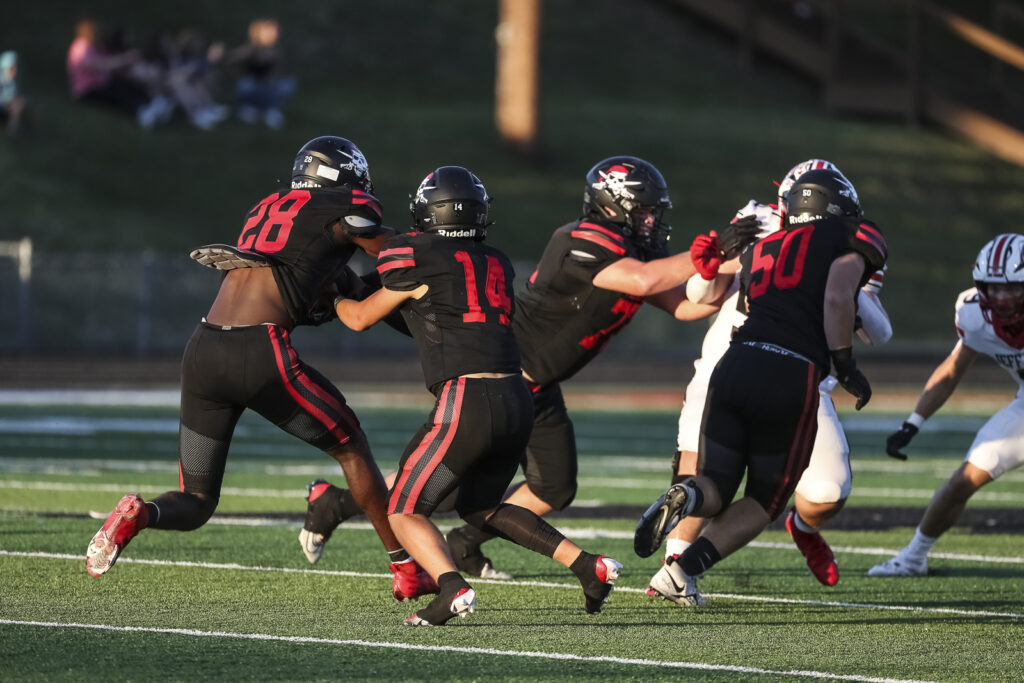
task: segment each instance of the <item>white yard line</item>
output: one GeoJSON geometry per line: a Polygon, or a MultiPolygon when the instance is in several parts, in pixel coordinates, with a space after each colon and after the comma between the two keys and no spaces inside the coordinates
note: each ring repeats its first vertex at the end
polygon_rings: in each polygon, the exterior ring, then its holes
{"type": "MultiPolygon", "coordinates": [[[[731,594],[704,593],[704,597],[768,603],[846,608],[857,608],[886,611],[914,612],[936,614],[951,614],[976,617],[998,617],[1024,620],[1024,614],[974,610],[954,609],[871,603],[807,600],[731,594]]],[[[301,569],[282,567],[267,567],[242,565],[234,563],[216,563],[143,559],[122,557],[118,559],[118,564],[133,564],[219,570],[244,571],[391,579],[393,575],[389,574],[333,570],[301,569]]],[[[579,584],[532,581],[485,579],[474,579],[474,583],[491,584],[537,588],[551,588],[579,590],[579,584]]],[[[0,550],[0,556],[76,561],[83,562],[83,555],[76,555],[42,552],[27,552],[0,550]]],[[[624,587],[617,587],[615,592],[644,593],[644,589],[624,587]]]]}
{"type": "Polygon", "coordinates": [[[437,645],[420,645],[397,642],[320,638],[305,636],[291,636],[170,628],[119,626],[100,624],[68,623],[0,619],[0,624],[18,626],[70,629],[87,629],[131,633],[153,633],[171,635],[309,644],[380,648],[429,652],[455,653],[596,663],[606,663],[638,666],[794,677],[851,681],[867,683],[926,683],[910,679],[898,679],[814,671],[776,670],[742,666],[601,656],[584,656],[568,653],[525,651],[437,645]]]}

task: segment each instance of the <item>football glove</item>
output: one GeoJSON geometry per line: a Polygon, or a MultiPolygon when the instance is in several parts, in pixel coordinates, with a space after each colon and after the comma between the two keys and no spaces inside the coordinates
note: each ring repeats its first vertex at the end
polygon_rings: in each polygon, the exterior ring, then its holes
{"type": "Polygon", "coordinates": [[[745,247],[757,240],[758,235],[761,229],[760,223],[754,214],[735,219],[718,233],[718,243],[721,249],[723,259],[727,261],[739,255],[745,247]]]}
{"type": "Polygon", "coordinates": [[[838,349],[831,350],[832,361],[836,376],[838,381],[843,388],[857,399],[855,406],[856,410],[863,408],[871,398],[872,392],[870,385],[867,379],[856,366],[856,362],[853,358],[851,346],[838,349]]]}
{"type": "Polygon", "coordinates": [[[907,460],[908,456],[900,450],[905,448],[919,431],[918,427],[905,420],[899,430],[893,433],[887,438],[886,445],[886,453],[891,457],[901,460],[907,460]]]}
{"type": "Polygon", "coordinates": [[[696,237],[690,247],[690,258],[696,270],[704,280],[713,280],[716,276],[722,261],[722,256],[716,232],[711,230],[710,235],[701,234],[696,237]]]}

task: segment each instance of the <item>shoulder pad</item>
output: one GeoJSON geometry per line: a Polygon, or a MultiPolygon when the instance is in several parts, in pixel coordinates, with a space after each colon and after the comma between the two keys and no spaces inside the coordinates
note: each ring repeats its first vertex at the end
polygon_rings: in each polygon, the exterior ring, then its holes
{"type": "Polygon", "coordinates": [[[976,288],[971,288],[959,293],[955,306],[955,324],[962,337],[963,333],[980,331],[987,325],[979,304],[976,288]]]}
{"type": "Polygon", "coordinates": [[[382,232],[382,207],[379,201],[371,195],[358,189],[353,189],[351,197],[351,209],[341,218],[341,226],[348,235],[359,238],[374,237],[382,232]]]}
{"type": "Polygon", "coordinates": [[[864,257],[868,267],[867,270],[869,274],[881,269],[885,264],[888,253],[886,241],[882,233],[874,223],[865,219],[849,219],[846,223],[849,234],[850,246],[855,252],[859,253],[864,257]]]}
{"type": "Polygon", "coordinates": [[[573,244],[570,255],[578,260],[589,261],[595,260],[599,256],[596,252],[607,252],[619,256],[625,256],[627,251],[625,239],[621,231],[607,225],[584,219],[570,228],[569,235],[573,244]]]}
{"type": "Polygon", "coordinates": [[[233,246],[222,244],[213,244],[199,247],[190,252],[190,258],[205,266],[219,270],[226,271],[241,268],[266,267],[270,265],[269,259],[261,254],[237,248],[233,246]]]}
{"type": "Polygon", "coordinates": [[[389,289],[400,291],[407,291],[417,286],[411,271],[416,267],[416,258],[415,249],[412,242],[407,235],[398,235],[387,240],[379,253],[376,269],[381,278],[383,285],[389,289]]]}

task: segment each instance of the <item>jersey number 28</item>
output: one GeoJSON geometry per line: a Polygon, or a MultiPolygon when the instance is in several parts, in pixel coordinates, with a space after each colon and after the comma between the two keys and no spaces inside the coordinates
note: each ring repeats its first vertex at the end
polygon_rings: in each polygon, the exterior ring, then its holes
{"type": "Polygon", "coordinates": [[[310,199],[310,193],[306,190],[292,190],[279,198],[279,193],[270,194],[252,209],[239,237],[237,245],[238,249],[253,250],[263,253],[274,253],[280,251],[285,247],[298,212],[310,199]]]}

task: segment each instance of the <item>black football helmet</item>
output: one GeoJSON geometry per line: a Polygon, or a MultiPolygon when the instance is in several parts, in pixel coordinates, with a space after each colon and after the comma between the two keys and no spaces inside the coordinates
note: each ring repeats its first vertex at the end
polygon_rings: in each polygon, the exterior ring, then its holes
{"type": "Polygon", "coordinates": [[[291,180],[291,188],[329,188],[341,186],[349,186],[372,194],[373,190],[367,161],[357,146],[345,138],[334,136],[321,136],[308,141],[297,153],[293,166],[291,180]]]}
{"type": "Polygon", "coordinates": [[[665,210],[672,207],[666,181],[658,169],[648,162],[632,156],[615,156],[600,161],[587,173],[584,191],[583,211],[585,216],[601,219],[625,226],[627,235],[644,247],[659,250],[663,248],[669,237],[671,227],[662,221],[665,210]],[[647,215],[653,216],[653,222],[645,220],[647,215]]]}
{"type": "Polygon", "coordinates": [[[466,168],[459,166],[443,166],[436,169],[424,178],[410,202],[410,208],[416,229],[425,232],[433,232],[443,236],[482,239],[486,236],[491,199],[479,178],[466,168]]]}
{"type": "Polygon", "coordinates": [[[786,223],[790,226],[814,222],[828,216],[847,217],[859,217],[863,215],[856,190],[850,181],[837,171],[826,169],[808,171],[799,177],[789,190],[786,200],[786,223]]]}

